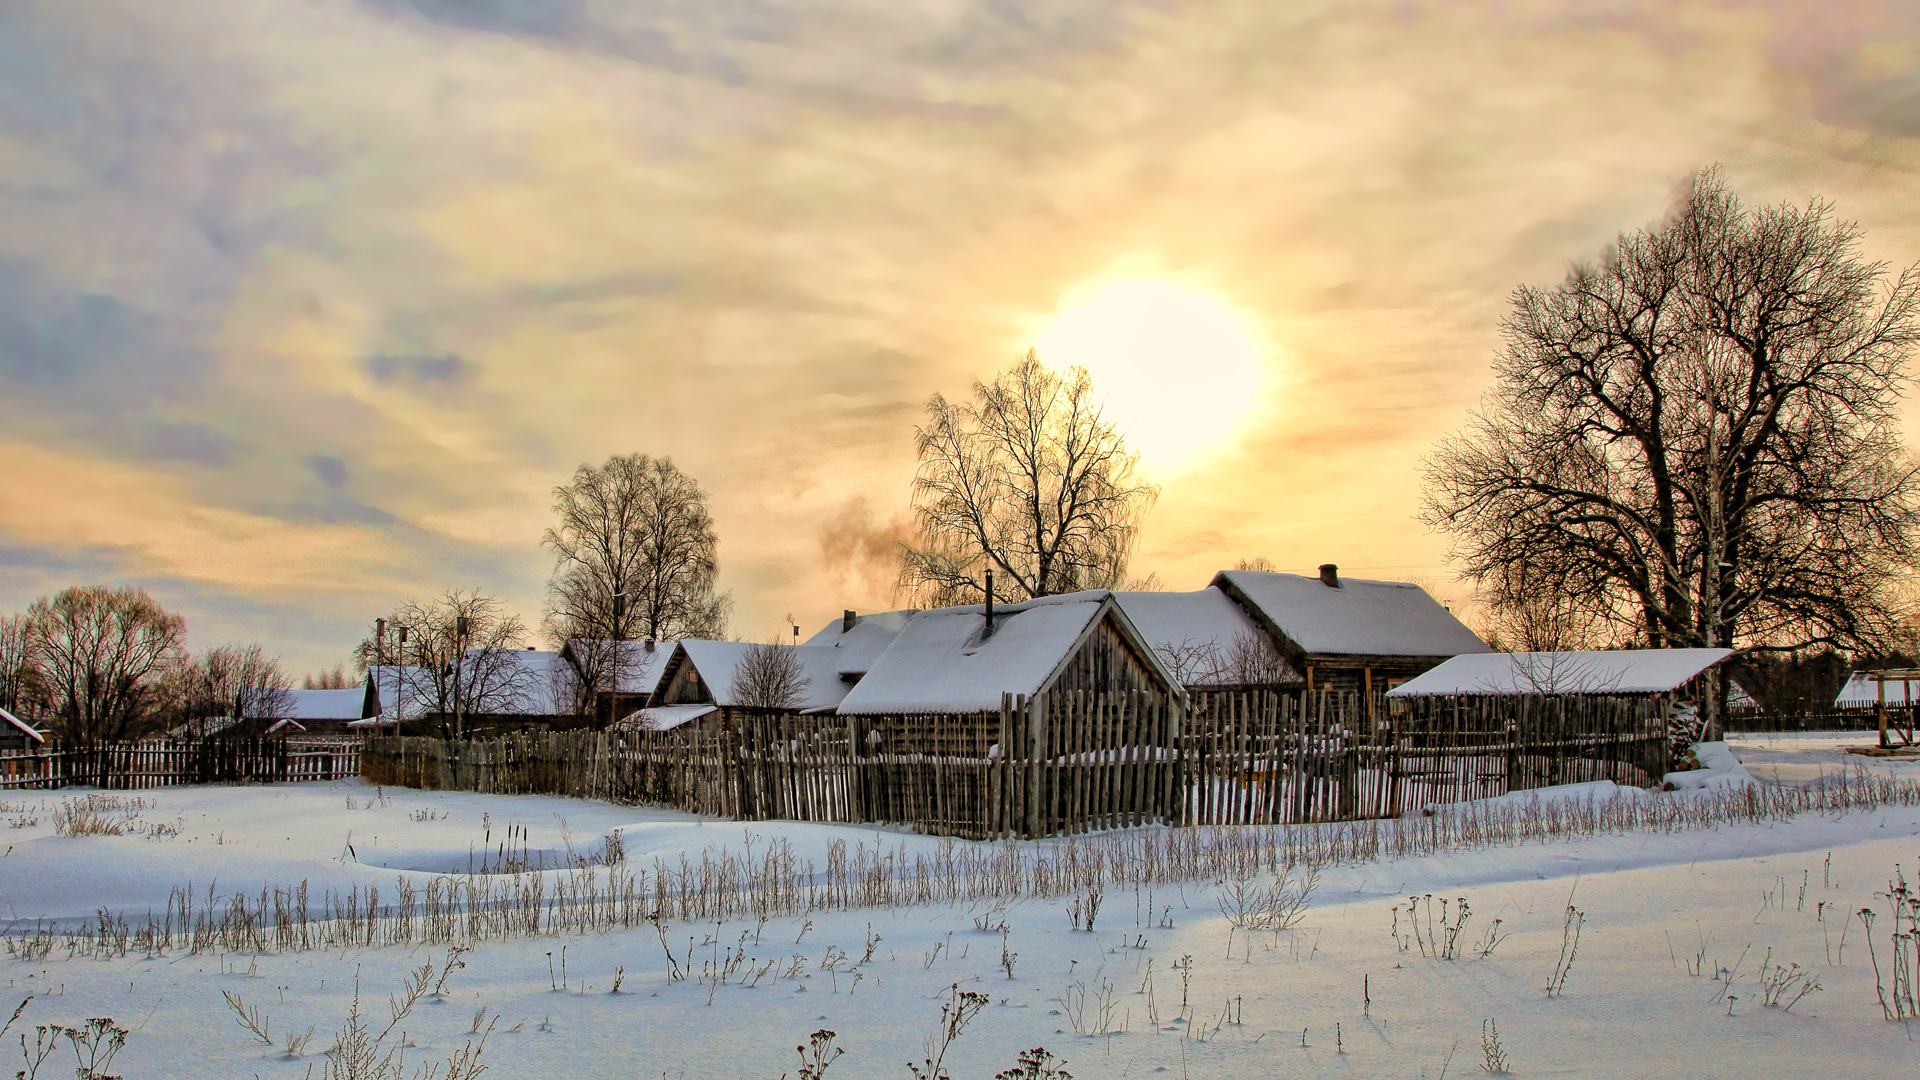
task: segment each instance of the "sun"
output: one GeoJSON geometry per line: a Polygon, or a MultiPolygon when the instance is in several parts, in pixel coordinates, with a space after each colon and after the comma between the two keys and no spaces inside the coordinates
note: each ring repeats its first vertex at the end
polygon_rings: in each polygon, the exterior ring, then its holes
{"type": "Polygon", "coordinates": [[[1262,383],[1260,350],[1239,317],[1218,300],[1159,280],[1131,279],[1110,283],[1064,310],[1035,342],[1043,361],[1058,369],[1077,365],[1088,370],[1107,417],[1148,465],[1168,470],[1182,465],[1197,451],[1224,438],[1257,402],[1262,383]]]}

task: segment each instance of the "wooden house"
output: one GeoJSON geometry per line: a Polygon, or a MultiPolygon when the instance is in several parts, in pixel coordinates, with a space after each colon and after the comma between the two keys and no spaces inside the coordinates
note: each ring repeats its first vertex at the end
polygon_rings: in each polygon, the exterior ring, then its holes
{"type": "Polygon", "coordinates": [[[1409,583],[1340,577],[1336,566],[1328,564],[1315,576],[1253,571],[1221,571],[1211,582],[1269,634],[1286,661],[1301,672],[1305,689],[1358,692],[1370,697],[1389,690],[1455,656],[1490,653],[1492,649],[1420,586],[1409,583]]]}
{"type": "Polygon", "coordinates": [[[626,641],[571,639],[561,648],[560,655],[583,682],[591,672],[596,683],[586,711],[589,716],[601,718],[626,716],[653,701],[675,643],[650,640],[626,641]]]}
{"type": "Polygon", "coordinates": [[[1113,597],[1140,634],[1189,694],[1229,691],[1290,690],[1304,687],[1305,673],[1290,663],[1273,636],[1220,588],[1212,586],[1192,592],[1115,592],[1113,597]]]}
{"type": "MultiPolygon", "coordinates": [[[[751,708],[736,677],[750,650],[765,647],[746,643],[686,639],[676,643],[661,672],[651,707],[694,705],[710,705],[723,710],[751,708]]],[[[774,711],[801,712],[831,711],[847,694],[850,684],[840,677],[839,668],[843,655],[839,650],[821,645],[778,646],[796,662],[800,684],[798,699],[787,709],[774,711]]]]}
{"type": "Polygon", "coordinates": [[[46,740],[44,735],[6,709],[0,707],[0,752],[18,752],[38,749],[45,746],[46,740]]]}

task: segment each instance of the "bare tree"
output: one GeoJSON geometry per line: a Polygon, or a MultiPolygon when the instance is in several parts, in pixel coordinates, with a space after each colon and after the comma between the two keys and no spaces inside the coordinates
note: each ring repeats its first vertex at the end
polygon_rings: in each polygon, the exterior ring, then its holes
{"type": "Polygon", "coordinates": [[[31,659],[45,685],[53,732],[82,746],[137,735],[153,717],[160,679],[176,659],[185,630],[184,618],[167,611],[142,589],[76,585],[34,603],[28,613],[31,659]]]}
{"type": "Polygon", "coordinates": [[[1506,348],[1496,362],[1497,384],[1464,433],[1443,443],[1429,462],[1428,522],[1454,535],[1454,554],[1495,612],[1523,612],[1541,590],[1619,636],[1659,647],[1722,646],[1764,650],[1870,647],[1886,636],[1889,590],[1914,561],[1919,488],[1897,432],[1895,412],[1906,357],[1920,333],[1920,267],[1889,280],[1885,266],[1860,259],[1858,227],[1833,221],[1826,203],[1746,210],[1712,171],[1697,176],[1670,222],[1623,237],[1605,261],[1577,265],[1557,288],[1517,290],[1504,325],[1506,348]]]}
{"type": "Polygon", "coordinates": [[[1266,635],[1254,630],[1243,630],[1224,646],[1216,640],[1195,641],[1188,638],[1179,643],[1164,642],[1153,645],[1155,652],[1181,685],[1189,687],[1272,686],[1302,682],[1302,676],[1285,658],[1266,635]]]}
{"type": "Polygon", "coordinates": [[[569,483],[554,490],[557,524],[545,532],[542,542],[556,558],[548,589],[547,633],[558,643],[570,642],[581,675],[574,689],[583,712],[595,690],[614,690],[633,653],[618,643],[636,640],[673,641],[684,637],[723,638],[730,597],[715,592],[718,539],[700,486],[669,459],[634,454],[611,457],[600,467],[581,465],[569,483]]]}
{"type": "Polygon", "coordinates": [[[1239,559],[1233,568],[1238,571],[1267,572],[1276,572],[1278,568],[1270,559],[1264,556],[1239,559]]]}
{"type": "Polygon", "coordinates": [[[1490,589],[1501,601],[1482,606],[1474,621],[1477,634],[1498,652],[1543,652],[1627,647],[1633,644],[1632,629],[1607,620],[1552,583],[1541,583],[1536,588],[1524,582],[1490,589]]]}
{"type": "Polygon", "coordinates": [[[1123,581],[1141,516],[1158,496],[1157,487],[1134,480],[1137,456],[1127,452],[1120,433],[1102,418],[1088,373],[1075,367],[1064,378],[1047,369],[1032,351],[989,383],[975,383],[973,402],[951,402],[938,393],[927,404],[927,426],[915,429],[919,459],[914,505],[919,537],[902,546],[903,582],[924,603],[943,605],[976,601],[981,597],[980,570],[998,570],[1008,596],[1016,600],[1089,588],[1113,588],[1123,581]]]}
{"type": "Polygon", "coordinates": [[[170,668],[164,677],[162,691],[169,723],[184,728],[188,734],[208,734],[241,720],[286,718],[292,704],[291,683],[277,659],[267,655],[260,645],[212,647],[197,657],[184,658],[170,668]]]}
{"type": "Polygon", "coordinates": [[[324,669],[318,673],[308,674],[303,681],[304,689],[348,689],[357,685],[344,664],[337,664],[331,669],[324,669]]]}
{"type": "Polygon", "coordinates": [[[30,624],[26,617],[18,615],[0,616],[0,706],[23,720],[33,720],[44,708],[44,681],[33,658],[30,624]]]}
{"type": "Polygon", "coordinates": [[[746,707],[773,709],[793,709],[801,703],[810,684],[794,649],[774,642],[755,644],[748,647],[734,673],[731,691],[735,704],[746,707]]]}
{"type": "Polygon", "coordinates": [[[392,640],[379,644],[372,635],[360,645],[360,654],[392,665],[380,684],[382,693],[393,692],[396,702],[414,702],[419,711],[434,718],[445,735],[462,737],[466,717],[522,711],[542,694],[545,673],[529,667],[521,656],[528,634],[520,617],[506,614],[500,600],[476,589],[467,591],[450,590],[433,600],[404,602],[386,618],[392,640]],[[398,646],[399,627],[407,628],[407,644],[398,646]]]}

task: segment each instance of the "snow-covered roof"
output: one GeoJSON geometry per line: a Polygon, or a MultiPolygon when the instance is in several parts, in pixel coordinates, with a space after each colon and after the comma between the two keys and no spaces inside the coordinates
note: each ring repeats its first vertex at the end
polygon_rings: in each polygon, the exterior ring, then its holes
{"type": "Polygon", "coordinates": [[[39,743],[45,743],[45,736],[12,713],[4,708],[0,708],[0,728],[9,728],[23,735],[30,740],[39,743]]]}
{"type": "Polygon", "coordinates": [[[1274,628],[1308,654],[1441,657],[1490,652],[1489,647],[1421,587],[1410,583],[1340,577],[1337,588],[1314,576],[1252,571],[1220,571],[1212,582],[1271,622],[1274,628]]]}
{"type": "Polygon", "coordinates": [[[1673,692],[1710,667],[1732,655],[1730,650],[1721,648],[1505,653],[1487,653],[1456,656],[1388,692],[1389,698],[1537,694],[1640,694],[1673,692]]]}
{"type": "MultiPolygon", "coordinates": [[[[1217,586],[1190,592],[1161,592],[1125,591],[1111,594],[1145,641],[1175,668],[1182,667],[1169,658],[1209,651],[1211,655],[1176,673],[1190,686],[1219,685],[1235,681],[1221,669],[1238,640],[1248,636],[1265,640],[1265,632],[1217,586]]],[[[1302,681],[1296,672],[1291,681],[1302,681]]]]}
{"type": "Polygon", "coordinates": [[[898,634],[913,614],[912,609],[854,615],[852,627],[848,627],[844,618],[834,619],[804,643],[810,647],[830,647],[840,651],[836,670],[842,678],[856,677],[864,674],[898,634]]]}
{"type": "MultiPolygon", "coordinates": [[[[838,711],[847,714],[974,713],[998,711],[1003,694],[1030,695],[1042,689],[1097,619],[1112,610],[1122,626],[1137,635],[1126,615],[1105,591],[1090,591],[1047,597],[995,608],[994,632],[983,639],[984,609],[980,604],[915,612],[862,679],[847,694],[838,711]]],[[[1149,647],[1145,659],[1172,681],[1149,647]]]]}
{"type": "MultiPolygon", "coordinates": [[[[683,639],[675,647],[684,653],[716,705],[734,707],[741,704],[734,687],[736,671],[754,645],[750,643],[683,639]]],[[[829,709],[841,702],[848,692],[848,683],[839,677],[838,667],[842,654],[828,646],[776,646],[790,651],[800,666],[800,677],[806,681],[795,707],[800,710],[829,709]]]]}
{"type": "Polygon", "coordinates": [[[555,716],[573,713],[572,688],[578,673],[559,651],[494,649],[498,667],[481,667],[481,659],[489,651],[477,649],[467,651],[463,676],[468,678],[485,677],[499,690],[495,692],[483,687],[474,692],[462,690],[463,700],[481,699],[486,714],[508,716],[555,716]]]}
{"type": "MultiPolygon", "coordinates": [[[[618,643],[620,656],[617,672],[617,693],[624,695],[647,696],[656,690],[673,651],[673,642],[622,641],[618,643]]],[[[591,648],[605,648],[616,643],[609,641],[594,641],[583,639],[571,639],[566,648],[578,657],[591,648]]]]}
{"type": "Polygon", "coordinates": [[[655,706],[638,710],[623,718],[616,727],[658,731],[672,730],[687,723],[718,711],[718,706],[710,704],[684,704],[682,705],[655,706]]]}
{"type": "MultiPolygon", "coordinates": [[[[414,720],[432,711],[435,703],[433,692],[433,673],[425,668],[414,666],[381,665],[369,668],[369,680],[373,684],[376,696],[377,718],[384,723],[414,720]]],[[[362,720],[350,726],[375,726],[362,720]]]]}
{"type": "MultiPolygon", "coordinates": [[[[1854,671],[1836,697],[1834,704],[1836,708],[1876,708],[1880,699],[1879,685],[1869,677],[1869,671],[1854,671]]],[[[1888,705],[1904,708],[1913,703],[1920,702],[1920,689],[1897,681],[1888,681],[1885,686],[1885,699],[1888,705]]]]}
{"type": "Polygon", "coordinates": [[[285,691],[286,701],[284,707],[274,710],[276,718],[306,721],[352,721],[362,718],[366,701],[366,689],[362,687],[347,689],[297,689],[285,691]]]}

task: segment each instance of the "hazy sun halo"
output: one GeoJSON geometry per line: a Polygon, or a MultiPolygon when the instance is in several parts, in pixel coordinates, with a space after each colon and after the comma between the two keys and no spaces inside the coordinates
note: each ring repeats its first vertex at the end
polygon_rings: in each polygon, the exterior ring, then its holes
{"type": "Polygon", "coordinates": [[[1035,342],[1043,361],[1056,368],[1086,367],[1105,406],[1105,417],[1119,427],[1129,444],[1151,466],[1176,467],[1195,451],[1226,436],[1237,420],[1256,403],[1261,381],[1260,351],[1239,318],[1217,300],[1159,280],[1135,279],[1111,283],[1065,310],[1035,342]]]}

